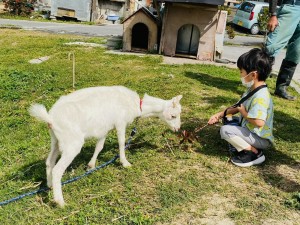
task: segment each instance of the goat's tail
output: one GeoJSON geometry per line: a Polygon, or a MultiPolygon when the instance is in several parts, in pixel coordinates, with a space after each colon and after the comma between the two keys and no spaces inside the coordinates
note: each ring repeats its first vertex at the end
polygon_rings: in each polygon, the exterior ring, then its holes
{"type": "Polygon", "coordinates": [[[29,109],[29,114],[37,119],[45,122],[48,123],[49,126],[52,126],[52,119],[50,115],[48,113],[44,105],[40,104],[33,104],[29,109]]]}

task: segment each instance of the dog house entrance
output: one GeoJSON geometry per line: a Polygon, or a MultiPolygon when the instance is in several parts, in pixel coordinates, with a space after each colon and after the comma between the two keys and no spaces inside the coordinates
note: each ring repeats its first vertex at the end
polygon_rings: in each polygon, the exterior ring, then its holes
{"type": "Polygon", "coordinates": [[[145,24],[141,23],[138,23],[134,25],[132,31],[132,36],[131,49],[134,51],[147,51],[148,49],[148,42],[149,30],[147,26],[145,24]]]}
{"type": "Polygon", "coordinates": [[[187,25],[183,25],[178,31],[177,37],[176,52],[177,55],[188,55],[197,56],[199,42],[200,34],[198,27],[193,25],[194,24],[185,24],[187,25]]]}

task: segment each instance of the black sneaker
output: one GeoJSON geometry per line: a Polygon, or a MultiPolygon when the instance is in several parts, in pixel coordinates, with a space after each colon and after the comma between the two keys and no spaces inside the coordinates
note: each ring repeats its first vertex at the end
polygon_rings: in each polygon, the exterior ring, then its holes
{"type": "Polygon", "coordinates": [[[235,157],[231,158],[231,162],[236,165],[242,167],[247,167],[260,164],[264,162],[265,161],[265,157],[263,154],[262,150],[258,149],[258,153],[256,154],[251,151],[245,150],[242,151],[238,153],[235,157]]]}
{"type": "Polygon", "coordinates": [[[230,144],[228,144],[229,152],[231,156],[236,156],[238,153],[237,149],[230,144]]]}

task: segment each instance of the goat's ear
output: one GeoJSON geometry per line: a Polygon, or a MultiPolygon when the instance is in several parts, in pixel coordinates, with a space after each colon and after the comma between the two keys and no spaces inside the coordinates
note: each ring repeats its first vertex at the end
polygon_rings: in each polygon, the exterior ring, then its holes
{"type": "Polygon", "coordinates": [[[181,95],[179,95],[175,97],[177,102],[179,103],[183,96],[181,95]]]}
{"type": "Polygon", "coordinates": [[[175,97],[172,99],[172,104],[173,108],[175,108],[177,103],[178,105],[182,97],[182,95],[179,95],[175,97]]]}

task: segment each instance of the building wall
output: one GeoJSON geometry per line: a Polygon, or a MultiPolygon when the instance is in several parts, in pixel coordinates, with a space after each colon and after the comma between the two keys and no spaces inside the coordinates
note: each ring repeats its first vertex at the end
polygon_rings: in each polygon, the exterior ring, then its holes
{"type": "Polygon", "coordinates": [[[218,10],[217,6],[209,5],[202,5],[180,4],[166,3],[164,14],[162,33],[161,40],[160,53],[169,56],[175,56],[177,39],[177,34],[180,27],[186,24],[193,24],[197,26],[200,32],[199,48],[198,49],[197,59],[202,60],[214,60],[215,38],[216,28],[217,26],[218,10]]]}
{"type": "Polygon", "coordinates": [[[75,15],[74,18],[75,18],[82,21],[90,21],[91,13],[91,8],[92,0],[71,0],[73,1],[67,0],[52,0],[51,3],[51,15],[56,17],[60,17],[59,9],[57,8],[63,8],[67,10],[73,10],[75,11],[75,15]]]}
{"type": "Polygon", "coordinates": [[[139,11],[124,22],[123,27],[123,50],[126,51],[131,51],[132,35],[132,29],[135,24],[139,23],[143,23],[147,26],[149,31],[148,44],[148,51],[155,51],[155,47],[157,46],[157,41],[158,29],[157,25],[150,17],[146,15],[141,11],[139,11]]]}
{"type": "Polygon", "coordinates": [[[109,0],[98,0],[98,3],[97,14],[101,17],[105,19],[109,15],[117,15],[120,17],[124,17],[125,13],[125,5],[126,1],[120,0],[113,1],[109,0]]]}

